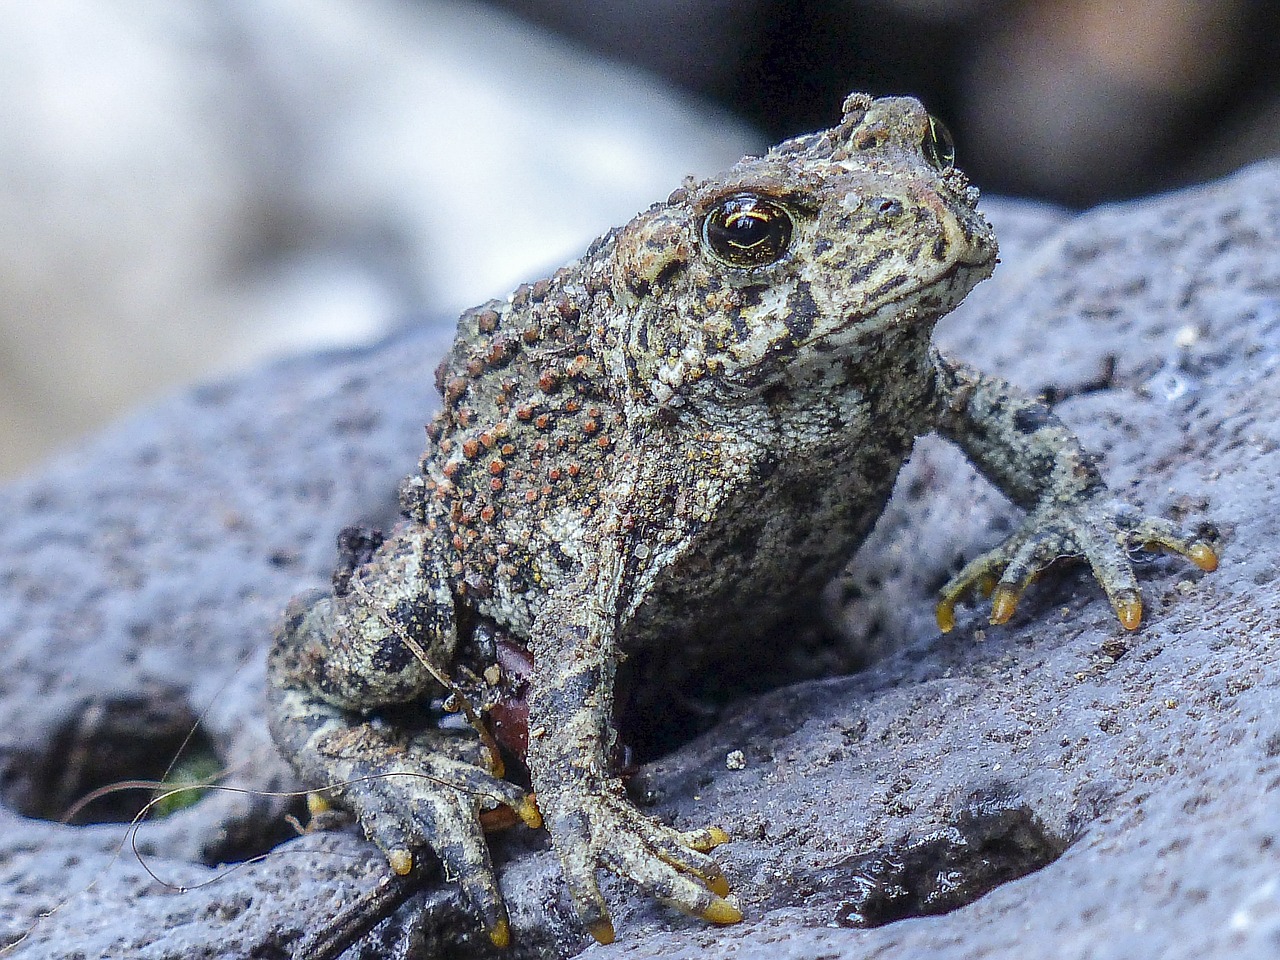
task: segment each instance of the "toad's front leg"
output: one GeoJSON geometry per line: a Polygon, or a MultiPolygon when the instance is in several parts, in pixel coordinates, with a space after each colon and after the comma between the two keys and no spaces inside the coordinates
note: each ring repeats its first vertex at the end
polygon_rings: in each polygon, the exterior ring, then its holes
{"type": "Polygon", "coordinates": [[[619,778],[607,767],[614,733],[612,723],[616,637],[598,584],[582,584],[547,602],[532,637],[536,676],[528,697],[530,737],[527,758],[538,803],[562,866],[574,906],[585,927],[601,944],[613,941],[614,932],[595,872],[602,866],[638,884],[647,894],[686,912],[723,925],[741,920],[741,911],[724,899],[729,885],[717,863],[705,853],[729,837],[719,827],[682,833],[643,814],[626,798],[619,778]]]}
{"type": "Polygon", "coordinates": [[[939,626],[945,631],[954,626],[954,604],[971,589],[992,593],[992,624],[1009,620],[1023,591],[1049,564],[1061,557],[1082,557],[1107,595],[1123,627],[1133,630],[1140,624],[1142,607],[1129,550],[1151,546],[1182,554],[1203,570],[1212,571],[1218,563],[1214,548],[1200,536],[1180,531],[1166,519],[1146,517],[1112,496],[1101,479],[1090,454],[1046,406],[1005,383],[949,359],[936,356],[939,401],[937,427],[940,433],[958,444],[981,471],[1028,514],[1021,527],[1001,545],[971,561],[943,589],[937,612],[939,626]]]}

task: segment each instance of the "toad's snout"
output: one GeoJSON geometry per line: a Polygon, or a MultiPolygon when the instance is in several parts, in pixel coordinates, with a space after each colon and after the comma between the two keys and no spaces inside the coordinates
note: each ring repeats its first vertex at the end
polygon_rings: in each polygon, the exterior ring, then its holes
{"type": "Polygon", "coordinates": [[[958,202],[926,183],[877,183],[873,189],[855,188],[842,197],[837,222],[830,223],[831,234],[848,238],[849,263],[855,283],[869,279],[879,265],[894,261],[897,274],[926,283],[959,267],[978,268],[994,265],[997,252],[995,233],[983,216],[966,204],[958,202]]]}

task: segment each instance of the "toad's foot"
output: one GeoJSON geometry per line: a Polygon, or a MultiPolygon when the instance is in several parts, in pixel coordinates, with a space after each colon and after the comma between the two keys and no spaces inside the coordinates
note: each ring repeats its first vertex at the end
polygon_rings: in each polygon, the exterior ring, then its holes
{"type": "Polygon", "coordinates": [[[509,925],[484,836],[480,815],[488,808],[507,807],[532,828],[541,826],[541,818],[531,798],[518,787],[497,778],[480,766],[431,752],[416,750],[411,742],[407,751],[371,763],[347,763],[342,784],[333,788],[343,803],[354,811],[367,836],[381,848],[394,872],[404,876],[413,870],[418,853],[428,847],[440,857],[447,879],[457,880],[497,946],[506,946],[510,939],[509,925]]]}
{"type": "Polygon", "coordinates": [[[1030,513],[1019,530],[1003,544],[969,562],[942,590],[936,612],[938,625],[944,632],[953,629],[955,604],[968,593],[977,592],[992,599],[990,622],[997,625],[1009,621],[1024,590],[1045,568],[1062,557],[1083,557],[1089,564],[1124,628],[1135,631],[1141,622],[1142,606],[1129,550],[1159,548],[1185,556],[1200,569],[1212,572],[1219,562],[1215,550],[1203,537],[1182,533],[1165,519],[1140,517],[1124,505],[1093,498],[1079,505],[1047,504],[1030,513]]]}
{"type": "Polygon", "coordinates": [[[603,866],[636,883],[645,893],[680,910],[718,924],[734,924],[743,918],[738,908],[724,899],[730,888],[721,867],[705,853],[730,838],[718,827],[683,833],[641,814],[625,797],[618,781],[610,781],[589,792],[565,789],[539,794],[539,801],[562,866],[573,903],[586,929],[601,943],[613,942],[614,930],[596,879],[596,871],[603,866]]]}

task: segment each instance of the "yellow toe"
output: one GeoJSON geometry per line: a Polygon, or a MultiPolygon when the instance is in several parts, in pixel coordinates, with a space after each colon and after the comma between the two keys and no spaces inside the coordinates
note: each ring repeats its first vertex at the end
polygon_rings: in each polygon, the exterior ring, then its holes
{"type": "Polygon", "coordinates": [[[1013,615],[1016,610],[1018,599],[1018,592],[1013,588],[1002,585],[996,587],[992,595],[992,603],[989,621],[993,624],[997,625],[1006,623],[1013,615]]]}
{"type": "Polygon", "coordinates": [[[944,633],[950,632],[955,626],[955,607],[954,602],[946,600],[938,602],[935,611],[936,622],[940,630],[944,633]]]}
{"type": "Polygon", "coordinates": [[[1217,569],[1219,561],[1217,554],[1207,543],[1196,543],[1187,552],[1188,558],[1199,568],[1207,572],[1212,572],[1217,569]]]}
{"type": "Polygon", "coordinates": [[[388,852],[388,861],[392,869],[397,875],[404,876],[410,873],[413,868],[413,857],[411,851],[404,849],[399,849],[388,852]]]}
{"type": "Polygon", "coordinates": [[[1122,626],[1127,630],[1131,631],[1135,630],[1140,626],[1142,615],[1142,604],[1140,599],[1133,598],[1121,601],[1116,604],[1116,612],[1122,626]]]}
{"type": "Polygon", "coordinates": [[[517,808],[517,812],[523,822],[532,829],[540,829],[543,824],[543,819],[532,793],[525,797],[517,808]]]}
{"type": "Polygon", "coordinates": [[[616,936],[614,928],[610,920],[607,918],[587,926],[588,933],[600,944],[605,945],[613,943],[616,936]]]}
{"type": "Polygon", "coordinates": [[[489,936],[494,945],[500,948],[505,948],[509,946],[511,941],[511,936],[509,922],[505,919],[501,919],[489,930],[489,936]]]}
{"type": "Polygon", "coordinates": [[[720,827],[710,827],[703,830],[693,831],[683,834],[683,840],[686,845],[699,852],[705,853],[730,840],[730,835],[720,827]]]}
{"type": "Polygon", "coordinates": [[[705,919],[715,924],[726,925],[740,922],[743,918],[741,911],[732,904],[720,897],[716,897],[702,914],[705,919]]]}

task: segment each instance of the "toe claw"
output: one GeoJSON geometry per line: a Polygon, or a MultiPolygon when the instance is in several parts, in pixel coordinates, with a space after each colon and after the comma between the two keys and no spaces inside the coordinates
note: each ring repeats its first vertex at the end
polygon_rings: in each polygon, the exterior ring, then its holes
{"type": "Polygon", "coordinates": [[[511,935],[509,923],[506,919],[500,919],[489,929],[489,936],[492,942],[496,947],[504,949],[510,945],[511,939],[511,935]]]}
{"type": "Polygon", "coordinates": [[[940,630],[944,633],[950,632],[955,626],[955,604],[954,600],[945,599],[938,602],[935,609],[936,622],[940,630]]]}
{"type": "Polygon", "coordinates": [[[1118,598],[1115,604],[1115,611],[1121,624],[1126,630],[1133,631],[1140,627],[1142,616],[1142,603],[1140,598],[1135,595],[1118,598]]]}
{"type": "Polygon", "coordinates": [[[540,829],[543,825],[543,819],[534,796],[531,792],[521,802],[516,811],[522,821],[531,829],[540,829]]]}
{"type": "Polygon", "coordinates": [[[1217,553],[1211,546],[1202,542],[1197,542],[1187,551],[1186,556],[1200,569],[1206,572],[1212,572],[1217,569],[1219,560],[1217,553]]]}
{"type": "Polygon", "coordinates": [[[741,910],[718,895],[706,908],[702,913],[702,917],[710,922],[720,925],[726,925],[740,922],[744,918],[741,910]]]}
{"type": "Polygon", "coordinates": [[[720,827],[714,826],[699,830],[691,831],[682,835],[683,842],[690,848],[701,853],[705,853],[730,840],[730,835],[720,827]]]}
{"type": "Polygon", "coordinates": [[[393,872],[400,876],[407,876],[413,869],[414,862],[412,852],[406,849],[395,849],[387,853],[387,858],[393,872]]]}
{"type": "Polygon", "coordinates": [[[991,611],[989,622],[994,625],[1004,624],[1011,619],[1016,609],[1020,593],[1014,588],[1006,585],[999,585],[993,590],[991,611]]]}
{"type": "Polygon", "coordinates": [[[603,945],[607,945],[613,943],[615,939],[615,931],[611,921],[608,916],[587,926],[588,933],[599,943],[603,945]]]}

